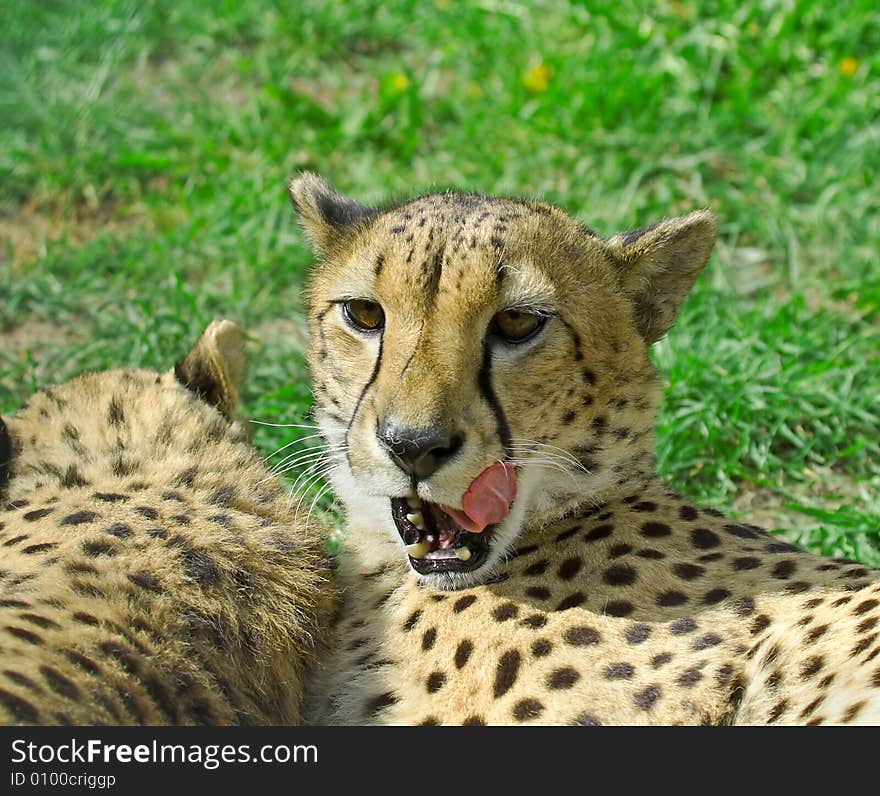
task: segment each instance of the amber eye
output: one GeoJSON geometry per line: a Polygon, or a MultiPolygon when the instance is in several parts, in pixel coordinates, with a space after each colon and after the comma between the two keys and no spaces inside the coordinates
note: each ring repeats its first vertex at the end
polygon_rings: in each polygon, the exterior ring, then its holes
{"type": "Polygon", "coordinates": [[[494,316],[492,326],[495,333],[507,342],[518,343],[524,342],[536,334],[542,327],[546,321],[546,316],[542,314],[511,309],[507,309],[494,316]]]}
{"type": "Polygon", "coordinates": [[[371,332],[380,330],[384,325],[384,311],[378,303],[363,299],[353,299],[342,302],[343,313],[349,324],[358,330],[371,332]]]}

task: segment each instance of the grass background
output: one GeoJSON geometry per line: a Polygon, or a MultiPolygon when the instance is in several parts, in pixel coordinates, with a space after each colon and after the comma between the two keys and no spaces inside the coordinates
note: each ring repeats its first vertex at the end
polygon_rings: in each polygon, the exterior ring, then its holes
{"type": "MultiPolygon", "coordinates": [[[[0,5],[0,410],[9,413],[34,390],[86,370],[125,365],[166,368],[212,317],[239,320],[255,337],[245,415],[278,424],[307,419],[310,398],[304,367],[301,285],[310,257],[284,197],[284,179],[300,168],[316,169],[366,202],[441,186],[536,196],[561,204],[603,235],[704,205],[721,218],[717,250],[670,336],[655,347],[655,358],[670,383],[659,427],[658,458],[663,474],[688,495],[766,524],[814,550],[880,563],[880,287],[878,185],[880,174],[880,15],[875,1],[719,0],[712,2],[569,2],[356,0],[328,2],[109,0],[99,3],[7,1],[0,5]]],[[[293,430],[257,426],[255,441],[268,454],[293,438],[293,430]]]]}

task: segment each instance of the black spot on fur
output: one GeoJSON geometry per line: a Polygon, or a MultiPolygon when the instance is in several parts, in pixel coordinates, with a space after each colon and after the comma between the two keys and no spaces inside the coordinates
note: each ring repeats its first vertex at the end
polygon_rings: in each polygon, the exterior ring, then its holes
{"type": "Polygon", "coordinates": [[[534,657],[539,658],[545,657],[550,654],[553,648],[552,643],[547,639],[541,638],[532,643],[531,647],[531,651],[534,657]]]}
{"type": "Polygon", "coordinates": [[[519,609],[513,602],[507,602],[493,609],[492,615],[496,622],[503,622],[515,618],[518,614],[519,609]]]}
{"type": "Polygon", "coordinates": [[[142,588],[152,592],[159,593],[162,591],[160,583],[154,575],[146,572],[140,572],[127,575],[129,581],[142,588]]]}
{"type": "Polygon", "coordinates": [[[665,653],[660,653],[652,657],[651,662],[651,666],[655,669],[659,669],[667,663],[672,660],[672,654],[667,652],[663,652],[665,653]]]}
{"type": "Polygon", "coordinates": [[[539,718],[543,712],[544,708],[543,704],[536,699],[530,698],[521,700],[514,706],[513,713],[514,718],[519,721],[524,721],[539,718]]]}
{"type": "Polygon", "coordinates": [[[453,605],[453,611],[456,613],[460,613],[468,608],[476,602],[477,597],[473,595],[465,595],[457,600],[453,605]]]}
{"type": "Polygon", "coordinates": [[[124,422],[125,418],[122,398],[118,396],[114,396],[110,400],[107,413],[107,423],[111,426],[121,426],[124,422]]]}
{"type": "Polygon", "coordinates": [[[213,557],[202,551],[193,549],[189,549],[184,554],[184,563],[187,573],[204,587],[216,585],[221,579],[221,574],[218,566],[213,557]]]}
{"type": "Polygon", "coordinates": [[[521,656],[518,650],[507,650],[499,660],[496,670],[493,688],[493,694],[496,699],[504,695],[515,684],[518,674],[521,661],[521,656]]]}
{"type": "Polygon", "coordinates": [[[653,538],[665,537],[671,534],[671,528],[666,524],[652,521],[643,523],[641,527],[641,534],[646,537],[653,538]]]}
{"type": "Polygon", "coordinates": [[[463,640],[458,646],[455,653],[454,660],[455,667],[460,670],[467,664],[473,650],[473,643],[469,640],[463,640]]]}
{"type": "Polygon", "coordinates": [[[117,551],[114,545],[110,541],[100,540],[87,541],[82,544],[82,548],[85,554],[91,557],[97,557],[103,555],[111,556],[115,555],[117,551]]]}
{"type": "Polygon", "coordinates": [[[191,488],[198,473],[198,467],[190,467],[181,472],[174,480],[174,485],[181,488],[186,487],[191,488]]]}
{"type": "Polygon", "coordinates": [[[675,575],[684,580],[693,580],[705,574],[705,568],[700,566],[688,563],[680,563],[673,565],[672,569],[675,575]]]}
{"type": "Polygon", "coordinates": [[[101,669],[99,665],[86,656],[74,650],[68,649],[63,649],[60,653],[72,663],[82,670],[90,674],[97,675],[101,674],[101,669]]]}
{"type": "Polygon", "coordinates": [[[50,688],[57,693],[69,699],[77,700],[80,696],[80,691],[72,681],[53,668],[47,665],[40,666],[40,671],[50,688]]]}
{"type": "Polygon", "coordinates": [[[610,616],[621,617],[629,616],[635,609],[631,602],[625,601],[610,601],[605,606],[605,613],[610,616]]]}
{"type": "Polygon", "coordinates": [[[563,580],[570,580],[575,577],[582,567],[583,563],[579,557],[574,557],[564,560],[559,566],[557,572],[558,577],[563,580]]]}
{"type": "Polygon", "coordinates": [[[408,632],[413,629],[418,622],[422,615],[422,610],[418,609],[412,613],[403,624],[403,630],[408,632]]]}
{"type": "Polygon", "coordinates": [[[585,542],[591,542],[600,540],[611,535],[613,531],[613,525],[602,525],[594,528],[585,534],[583,538],[585,542]]]}
{"type": "Polygon", "coordinates": [[[20,628],[16,626],[6,626],[5,629],[9,634],[27,643],[38,646],[43,644],[43,639],[37,634],[23,628],[20,628]]]}
{"type": "Polygon", "coordinates": [[[693,618],[687,617],[683,617],[670,623],[669,628],[671,634],[676,635],[682,635],[692,632],[697,629],[697,624],[693,618]]]}
{"type": "Polygon", "coordinates": [[[557,606],[555,610],[560,612],[572,609],[578,607],[586,602],[587,598],[582,592],[578,591],[571,594],[564,598],[557,606]]]}
{"type": "Polygon", "coordinates": [[[80,473],[76,465],[72,464],[66,468],[59,485],[63,488],[74,488],[87,486],[89,483],[80,473]]]}
{"type": "Polygon", "coordinates": [[[78,525],[88,523],[98,518],[98,514],[95,512],[86,510],[82,510],[69,515],[63,518],[60,522],[61,525],[78,525]]]}
{"type": "Polygon", "coordinates": [[[568,644],[575,647],[590,646],[601,643],[602,638],[600,632],[589,626],[582,625],[580,626],[574,626],[565,630],[563,634],[563,640],[568,644]]]}
{"type": "Polygon", "coordinates": [[[127,525],[123,523],[116,523],[108,527],[106,532],[118,538],[124,539],[130,537],[132,534],[131,528],[127,525]]]}
{"type": "Polygon", "coordinates": [[[27,546],[22,549],[22,553],[27,554],[35,554],[45,552],[57,547],[57,544],[53,543],[41,543],[27,546]]]}
{"type": "Polygon", "coordinates": [[[41,716],[35,707],[25,700],[3,689],[0,689],[0,704],[14,717],[16,721],[26,724],[38,724],[41,716]]]}
{"type": "Polygon", "coordinates": [[[549,689],[554,690],[564,690],[573,687],[581,677],[580,673],[572,667],[568,666],[557,669],[550,673],[546,679],[546,684],[549,689]]]}
{"type": "Polygon", "coordinates": [[[581,529],[581,525],[574,525],[574,526],[558,534],[555,539],[556,543],[564,541],[570,538],[574,535],[581,529]]]}
{"type": "Polygon", "coordinates": [[[709,529],[702,528],[698,528],[691,531],[691,542],[693,546],[699,549],[708,549],[716,547],[720,544],[720,537],[709,529]]]}
{"type": "Polygon", "coordinates": [[[367,701],[365,705],[365,711],[368,716],[374,715],[398,702],[398,697],[392,692],[386,692],[367,701]]]}
{"type": "Polygon", "coordinates": [[[694,666],[685,670],[677,679],[678,684],[686,688],[692,686],[701,680],[703,676],[698,666],[694,666]]]}
{"type": "Polygon", "coordinates": [[[22,518],[27,521],[34,521],[49,515],[55,509],[51,508],[43,508],[28,512],[22,515],[22,518]]]}
{"type": "Polygon", "coordinates": [[[602,675],[609,680],[630,679],[634,676],[635,668],[632,664],[625,662],[618,662],[607,665],[602,675]]]}
{"type": "Polygon", "coordinates": [[[633,584],[637,579],[637,571],[632,567],[626,564],[614,564],[603,572],[603,581],[607,584],[613,586],[627,586],[633,584]]]}
{"type": "Polygon", "coordinates": [[[681,592],[674,590],[669,590],[658,595],[656,602],[658,606],[665,607],[677,606],[684,604],[688,601],[687,595],[681,592]]]}
{"type": "Polygon", "coordinates": [[[708,605],[714,605],[731,596],[731,592],[726,589],[721,588],[717,588],[706,592],[703,598],[703,604],[708,605]]]}
{"type": "Polygon", "coordinates": [[[637,708],[647,711],[654,705],[661,696],[661,692],[658,685],[650,685],[636,694],[634,698],[634,703],[637,708]]]}
{"type": "Polygon", "coordinates": [[[707,633],[693,641],[692,649],[696,651],[701,651],[720,644],[722,641],[721,637],[714,633],[707,633]]]}
{"type": "Polygon", "coordinates": [[[727,524],[723,526],[725,531],[734,536],[747,539],[754,539],[761,538],[764,534],[758,529],[748,526],[737,524],[727,524]]]}
{"type": "Polygon", "coordinates": [[[539,629],[545,626],[547,622],[546,616],[542,614],[534,614],[528,617],[527,617],[520,622],[520,625],[535,630],[539,629]]]}
{"type": "Polygon", "coordinates": [[[112,493],[96,492],[91,496],[95,499],[105,502],[123,502],[128,500],[130,496],[119,493],[112,493]]]}
{"type": "Polygon", "coordinates": [[[233,499],[235,492],[235,487],[230,485],[224,485],[215,490],[208,499],[211,504],[221,506],[227,506],[233,499]]]}

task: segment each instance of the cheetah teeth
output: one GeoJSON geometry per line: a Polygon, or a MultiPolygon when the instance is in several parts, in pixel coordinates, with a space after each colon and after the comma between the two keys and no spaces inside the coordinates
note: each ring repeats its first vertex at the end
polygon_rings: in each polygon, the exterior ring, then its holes
{"type": "Polygon", "coordinates": [[[471,557],[471,553],[470,549],[466,546],[462,546],[455,549],[455,554],[457,558],[464,562],[468,561],[471,557]]]}
{"type": "Polygon", "coordinates": [[[426,530],[424,524],[424,519],[423,514],[419,511],[417,511],[412,513],[408,513],[406,516],[407,520],[418,529],[423,531],[426,530]]]}
{"type": "Polygon", "coordinates": [[[430,549],[430,544],[426,541],[421,541],[407,546],[406,549],[409,556],[415,559],[421,559],[425,558],[430,549]]]}

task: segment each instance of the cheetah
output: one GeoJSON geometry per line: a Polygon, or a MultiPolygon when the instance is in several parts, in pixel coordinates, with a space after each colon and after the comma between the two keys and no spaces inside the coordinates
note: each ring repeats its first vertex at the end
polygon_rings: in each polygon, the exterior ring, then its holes
{"type": "Polygon", "coordinates": [[[666,332],[714,247],[714,216],[705,209],[603,239],[560,209],[542,202],[455,192],[433,193],[379,210],[338,194],[323,179],[305,172],[289,184],[295,210],[319,258],[309,286],[310,364],[314,378],[315,415],[326,441],[330,481],[344,508],[348,532],[339,565],[343,602],[330,653],[310,690],[307,719],[318,723],[423,725],[788,724],[872,723],[880,719],[880,573],[856,562],[818,557],[710,508],[696,507],[666,486],[655,473],[652,448],[660,385],[647,349],[666,332]]]}
{"type": "Polygon", "coordinates": [[[304,678],[314,658],[315,644],[333,609],[332,577],[319,528],[288,521],[288,497],[249,442],[244,424],[233,419],[244,370],[242,333],[233,322],[214,321],[172,371],[119,370],[85,375],[37,394],[0,427],[0,723],[81,725],[288,724],[300,722],[304,678]]]}

